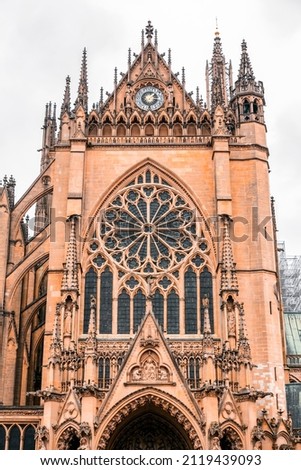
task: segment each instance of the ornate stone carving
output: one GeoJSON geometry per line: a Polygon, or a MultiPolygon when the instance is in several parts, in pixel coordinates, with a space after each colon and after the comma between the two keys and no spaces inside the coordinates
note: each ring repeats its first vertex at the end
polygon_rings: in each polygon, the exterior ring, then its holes
{"type": "Polygon", "coordinates": [[[137,409],[144,406],[149,403],[151,403],[164,411],[174,417],[184,430],[191,440],[193,449],[202,449],[201,444],[196,431],[189,420],[177,407],[166,400],[153,394],[149,394],[135,399],[125,406],[115,414],[106,427],[102,434],[98,444],[98,449],[106,449],[109,440],[118,425],[122,422],[124,418],[137,409]]]}
{"type": "Polygon", "coordinates": [[[49,440],[49,432],[47,427],[45,426],[38,426],[36,430],[35,436],[35,440],[37,441],[39,450],[46,450],[47,448],[47,444],[49,440]]]}

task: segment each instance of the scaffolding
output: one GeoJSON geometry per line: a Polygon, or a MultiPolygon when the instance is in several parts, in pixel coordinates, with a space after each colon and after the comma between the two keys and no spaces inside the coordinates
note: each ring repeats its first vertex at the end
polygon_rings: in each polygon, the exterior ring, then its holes
{"type": "Polygon", "coordinates": [[[301,312],[301,256],[287,256],[285,249],[285,242],[278,242],[277,249],[278,247],[279,262],[280,278],[282,297],[284,313],[292,313],[301,312]]]}

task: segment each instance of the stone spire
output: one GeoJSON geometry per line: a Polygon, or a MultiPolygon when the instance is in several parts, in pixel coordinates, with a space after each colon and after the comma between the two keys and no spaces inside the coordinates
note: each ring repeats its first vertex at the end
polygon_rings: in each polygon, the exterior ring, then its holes
{"type": "Polygon", "coordinates": [[[207,103],[208,107],[210,107],[212,111],[219,105],[223,106],[227,106],[228,102],[227,83],[226,75],[227,77],[226,63],[225,58],[222,51],[222,45],[220,35],[218,30],[216,30],[215,35],[213,50],[212,60],[210,66],[205,73],[211,76],[211,88],[210,103],[211,104],[207,103]]]}
{"type": "Polygon", "coordinates": [[[61,352],[61,340],[60,333],[61,323],[60,319],[61,309],[61,304],[58,303],[56,306],[55,318],[54,319],[52,335],[50,347],[52,353],[50,357],[50,362],[53,362],[53,358],[57,356],[60,356],[61,352]]]}
{"type": "Polygon", "coordinates": [[[71,291],[78,293],[79,286],[78,281],[78,269],[77,252],[76,229],[76,224],[77,216],[73,215],[67,220],[70,224],[70,230],[68,246],[67,251],[66,263],[64,265],[64,273],[63,277],[61,291],[73,292],[71,291]]]}
{"type": "Polygon", "coordinates": [[[46,168],[50,161],[49,156],[49,150],[53,147],[55,143],[56,131],[57,127],[56,122],[56,105],[55,102],[53,107],[51,102],[46,104],[45,111],[44,124],[42,128],[43,130],[42,146],[41,153],[42,151],[41,160],[41,172],[46,168]]]}
{"type": "Polygon", "coordinates": [[[81,69],[78,89],[78,93],[77,98],[75,104],[75,108],[76,108],[81,105],[86,113],[88,112],[88,89],[87,68],[87,52],[85,47],[83,51],[83,52],[81,69]]]}
{"type": "Polygon", "coordinates": [[[223,241],[221,269],[221,290],[220,288],[221,295],[225,292],[233,292],[238,294],[238,283],[236,270],[236,266],[234,260],[231,241],[230,234],[230,217],[226,215],[222,218],[224,224],[223,231],[223,241]]]}
{"type": "Polygon", "coordinates": [[[69,116],[70,115],[71,109],[71,100],[70,87],[70,83],[71,81],[70,76],[67,76],[66,79],[66,84],[64,93],[63,102],[61,108],[61,117],[65,112],[68,113],[69,116]]]}
{"type": "Polygon", "coordinates": [[[250,83],[251,87],[255,82],[255,77],[253,72],[251,63],[248,52],[247,51],[247,45],[244,39],[242,42],[241,48],[242,48],[241,58],[238,75],[238,81],[240,82],[241,86],[245,87],[249,85],[250,83]]]}
{"type": "Polygon", "coordinates": [[[263,111],[262,107],[265,103],[264,98],[264,89],[262,81],[256,81],[247,49],[247,44],[245,40],[243,40],[241,46],[241,57],[237,81],[236,79],[234,87],[231,91],[231,100],[238,96],[246,96],[248,99],[250,96],[255,94],[257,99],[259,98],[259,101],[256,107],[250,108],[250,110],[243,109],[242,111],[244,115],[248,114],[252,114],[257,115],[257,121],[260,116],[260,121],[263,122],[263,111]]]}

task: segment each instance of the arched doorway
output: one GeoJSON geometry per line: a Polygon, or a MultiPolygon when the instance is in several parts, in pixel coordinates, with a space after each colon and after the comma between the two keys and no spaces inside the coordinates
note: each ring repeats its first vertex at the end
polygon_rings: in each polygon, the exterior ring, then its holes
{"type": "Polygon", "coordinates": [[[193,449],[193,445],[189,438],[186,434],[184,430],[174,418],[158,409],[151,404],[136,411],[129,416],[118,426],[108,442],[107,449],[114,450],[188,450],[193,449]]]}

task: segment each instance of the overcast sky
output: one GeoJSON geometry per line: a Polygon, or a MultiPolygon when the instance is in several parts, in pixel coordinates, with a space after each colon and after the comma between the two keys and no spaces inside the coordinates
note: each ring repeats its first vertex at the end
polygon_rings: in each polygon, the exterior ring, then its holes
{"type": "Polygon", "coordinates": [[[227,61],[232,60],[234,81],[237,77],[242,39],[246,40],[256,80],[264,81],[266,103],[265,114],[268,133],[267,137],[270,154],[270,169],[271,194],[275,199],[279,241],[285,241],[287,255],[301,255],[301,191],[300,187],[301,157],[300,153],[301,123],[300,115],[301,103],[300,80],[301,0],[254,0],[250,2],[239,0],[151,0],[104,0],[1,0],[0,35],[0,65],[1,69],[0,108],[0,177],[12,174],[17,181],[16,192],[18,200],[39,173],[40,154],[37,150],[41,147],[42,127],[46,102],[56,102],[60,110],[67,74],[71,76],[72,104],[76,98],[83,47],[87,48],[88,63],[89,105],[99,100],[100,86],[110,93],[113,89],[114,67],[118,67],[118,74],[127,70],[128,47],[135,53],[140,53],[141,31],[150,19],[158,33],[159,53],[172,49],[172,68],[175,73],[185,67],[187,90],[195,92],[197,85],[205,99],[205,85],[204,74],[206,59],[211,61],[216,18],[222,41],[223,51],[227,61]]]}

